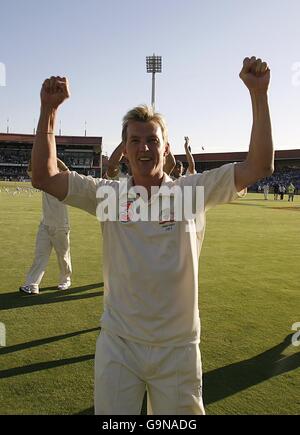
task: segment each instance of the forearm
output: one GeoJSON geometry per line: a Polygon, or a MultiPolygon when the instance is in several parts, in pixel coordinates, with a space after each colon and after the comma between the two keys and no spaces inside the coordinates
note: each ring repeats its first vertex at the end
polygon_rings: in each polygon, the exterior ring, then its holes
{"type": "Polygon", "coordinates": [[[195,162],[193,157],[189,150],[187,148],[186,152],[186,156],[188,164],[188,169],[190,174],[192,175],[196,173],[195,168],[195,162]]]}
{"type": "Polygon", "coordinates": [[[253,170],[263,177],[272,173],[274,166],[274,154],[271,121],[268,102],[268,97],[266,92],[262,93],[258,93],[250,92],[251,97],[253,114],[253,124],[249,152],[247,158],[247,162],[252,166],[253,170]]]}
{"type": "Polygon", "coordinates": [[[57,159],[55,133],[56,110],[44,108],[42,106],[32,153],[32,180],[33,184],[40,184],[47,178],[54,176],[58,173],[57,164],[57,159]]]}
{"type": "Polygon", "coordinates": [[[166,156],[166,160],[164,166],[164,172],[168,175],[170,175],[174,168],[176,164],[176,161],[174,156],[172,152],[170,150],[170,153],[166,156]]]}
{"type": "Polygon", "coordinates": [[[108,169],[107,173],[109,177],[113,177],[116,176],[117,173],[119,168],[119,165],[122,159],[123,155],[123,146],[121,143],[115,150],[112,154],[109,160],[108,165],[108,169]]]}

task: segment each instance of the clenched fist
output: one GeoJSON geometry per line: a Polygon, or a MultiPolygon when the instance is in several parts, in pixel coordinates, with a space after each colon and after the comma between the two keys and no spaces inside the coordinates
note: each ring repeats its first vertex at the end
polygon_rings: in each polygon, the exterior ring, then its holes
{"type": "Polygon", "coordinates": [[[46,79],[42,85],[41,94],[41,102],[42,106],[52,109],[57,109],[59,105],[61,105],[64,101],[70,97],[69,84],[67,78],[63,77],[64,78],[58,77],[51,77],[50,79],[46,79]]]}
{"type": "Polygon", "coordinates": [[[245,58],[243,63],[243,67],[240,74],[240,78],[251,92],[266,93],[268,89],[270,81],[270,70],[266,62],[264,62],[260,59],[255,58],[257,57],[252,57],[251,59],[245,58]]]}

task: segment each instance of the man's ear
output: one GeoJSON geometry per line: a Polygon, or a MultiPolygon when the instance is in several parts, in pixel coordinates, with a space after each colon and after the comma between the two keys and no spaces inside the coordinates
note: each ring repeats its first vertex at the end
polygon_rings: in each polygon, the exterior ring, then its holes
{"type": "Polygon", "coordinates": [[[170,155],[170,145],[168,141],[165,145],[165,149],[164,154],[165,158],[169,153],[170,155]]]}

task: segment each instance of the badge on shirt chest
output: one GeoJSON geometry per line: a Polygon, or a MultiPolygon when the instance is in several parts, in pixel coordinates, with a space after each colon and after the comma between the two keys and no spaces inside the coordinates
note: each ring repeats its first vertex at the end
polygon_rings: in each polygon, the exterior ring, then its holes
{"type": "Polygon", "coordinates": [[[175,221],[174,210],[169,209],[165,209],[160,211],[159,220],[159,225],[167,232],[171,231],[174,229],[175,225],[175,221]]]}
{"type": "Polygon", "coordinates": [[[132,221],[133,211],[133,203],[135,202],[136,198],[128,198],[127,201],[120,205],[120,222],[123,223],[127,223],[132,221]]]}

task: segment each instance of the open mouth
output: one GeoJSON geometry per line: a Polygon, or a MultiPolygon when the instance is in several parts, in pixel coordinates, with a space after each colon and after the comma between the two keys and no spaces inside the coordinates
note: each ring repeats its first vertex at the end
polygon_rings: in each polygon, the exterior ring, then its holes
{"type": "Polygon", "coordinates": [[[144,162],[147,162],[153,160],[149,157],[142,157],[137,160],[144,162]]]}

